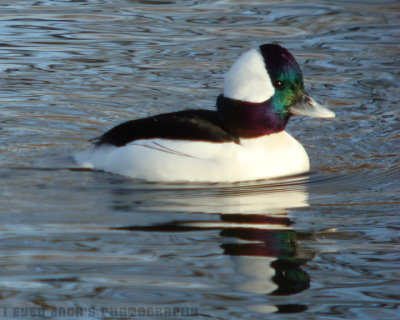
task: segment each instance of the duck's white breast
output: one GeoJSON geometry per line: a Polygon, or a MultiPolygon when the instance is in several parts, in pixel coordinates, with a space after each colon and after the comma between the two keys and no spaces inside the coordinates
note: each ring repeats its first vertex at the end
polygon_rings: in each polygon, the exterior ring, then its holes
{"type": "Polygon", "coordinates": [[[265,179],[302,173],[309,170],[309,160],[304,148],[295,139],[285,132],[281,132],[258,138],[243,139],[240,144],[232,143],[214,143],[198,141],[191,141],[156,139],[142,140],[135,141],[127,145],[120,147],[106,145],[90,149],[74,156],[78,163],[83,167],[102,170],[135,178],[151,181],[180,181],[203,182],[229,182],[265,179]]]}

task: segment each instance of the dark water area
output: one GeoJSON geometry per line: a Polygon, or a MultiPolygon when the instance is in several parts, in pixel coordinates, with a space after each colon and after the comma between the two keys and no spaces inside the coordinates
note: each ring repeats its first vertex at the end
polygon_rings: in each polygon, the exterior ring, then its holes
{"type": "Polygon", "coordinates": [[[4,1],[0,2],[0,209],[0,319],[75,319],[156,318],[155,308],[165,312],[174,308],[176,314],[157,318],[193,319],[400,319],[400,167],[400,1],[131,1],[127,0],[67,1],[56,0],[32,1],[4,1]],[[81,170],[73,163],[71,155],[89,147],[89,140],[124,120],[188,108],[212,109],[216,98],[222,91],[224,74],[239,55],[248,49],[267,42],[276,42],[288,48],[296,57],[302,68],[307,90],[318,101],[334,110],[337,118],[330,120],[297,117],[290,120],[287,130],[305,146],[310,158],[312,171],[307,175],[282,179],[230,184],[166,184],[148,183],[102,172],[81,170]]]}

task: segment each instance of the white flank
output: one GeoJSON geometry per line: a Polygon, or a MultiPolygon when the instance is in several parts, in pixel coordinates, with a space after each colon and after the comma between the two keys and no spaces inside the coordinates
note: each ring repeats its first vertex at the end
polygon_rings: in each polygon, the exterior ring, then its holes
{"type": "Polygon", "coordinates": [[[224,91],[224,96],[232,99],[257,103],[263,102],[272,97],[275,91],[265,66],[264,60],[258,49],[252,49],[245,53],[236,61],[228,72],[225,78],[224,91]]]}
{"type": "Polygon", "coordinates": [[[281,132],[258,138],[242,140],[241,144],[229,143],[215,143],[195,141],[185,141],[158,139],[140,140],[122,147],[106,146],[95,147],[74,156],[78,163],[83,167],[97,169],[149,181],[162,181],[177,182],[181,181],[200,182],[231,182],[273,178],[307,172],[309,168],[309,160],[304,148],[295,139],[285,132],[281,132]]]}

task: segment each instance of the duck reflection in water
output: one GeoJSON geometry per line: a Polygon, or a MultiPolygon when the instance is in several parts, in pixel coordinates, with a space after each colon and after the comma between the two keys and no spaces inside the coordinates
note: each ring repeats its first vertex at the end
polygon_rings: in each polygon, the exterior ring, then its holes
{"type": "MultiPolygon", "coordinates": [[[[241,187],[242,186],[216,189],[208,195],[204,194],[191,197],[177,197],[170,200],[173,207],[179,206],[181,210],[198,211],[208,214],[208,220],[178,220],[145,226],[132,226],[116,228],[122,230],[158,232],[182,232],[216,230],[221,230],[219,234],[224,239],[221,247],[225,255],[230,255],[237,275],[232,281],[235,291],[273,295],[290,295],[298,293],[310,287],[310,276],[300,267],[312,258],[313,254],[306,249],[297,246],[298,239],[304,236],[292,229],[292,222],[288,216],[288,209],[308,206],[305,184],[301,182],[290,185],[273,184],[241,187]],[[217,207],[219,211],[219,219],[215,220],[217,207]]],[[[262,312],[300,312],[307,309],[305,305],[297,304],[282,304],[278,305],[256,305],[248,308],[262,312]]]]}

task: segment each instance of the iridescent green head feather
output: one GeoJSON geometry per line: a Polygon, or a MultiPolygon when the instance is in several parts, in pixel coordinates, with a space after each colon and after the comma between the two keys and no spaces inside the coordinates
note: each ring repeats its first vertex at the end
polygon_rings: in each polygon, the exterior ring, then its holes
{"type": "Polygon", "coordinates": [[[295,104],[299,100],[301,96],[305,94],[302,72],[297,62],[287,49],[275,44],[266,44],[260,46],[260,51],[264,59],[266,69],[267,69],[270,79],[274,87],[275,92],[272,98],[272,104],[275,111],[280,115],[285,117],[290,114],[290,106],[295,104]]]}
{"type": "Polygon", "coordinates": [[[234,64],[226,75],[223,95],[218,98],[217,105],[219,116],[226,128],[235,135],[243,137],[254,137],[277,132],[284,130],[291,115],[303,115],[324,118],[330,118],[336,116],[333,112],[316,103],[305,91],[301,69],[292,54],[286,49],[276,44],[265,44],[256,49],[252,49],[242,55],[234,64]]]}

